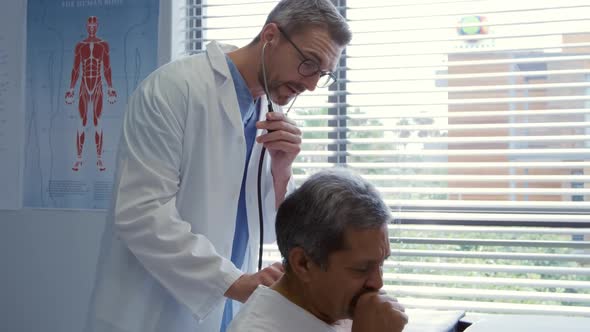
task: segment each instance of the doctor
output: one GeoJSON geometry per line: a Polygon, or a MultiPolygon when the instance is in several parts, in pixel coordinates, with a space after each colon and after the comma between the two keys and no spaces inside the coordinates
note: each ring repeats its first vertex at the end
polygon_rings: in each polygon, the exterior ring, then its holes
{"type": "Polygon", "coordinates": [[[258,285],[271,285],[284,274],[279,263],[256,272],[260,234],[257,193],[257,174],[262,146],[269,152],[263,162],[261,182],[265,241],[274,241],[274,219],[277,207],[292,188],[291,165],[300,150],[301,132],[275,105],[273,113],[268,113],[267,96],[274,104],[286,105],[300,93],[331,84],[340,54],[352,37],[348,25],[329,0],[282,0],[271,12],[259,35],[247,46],[236,50],[212,41],[205,52],[178,60],[161,67],[142,82],[129,101],[123,124],[123,130],[118,153],[113,203],[102,241],[96,279],[87,320],[87,332],[207,332],[224,331],[238,308],[237,303],[246,301],[258,285]]]}

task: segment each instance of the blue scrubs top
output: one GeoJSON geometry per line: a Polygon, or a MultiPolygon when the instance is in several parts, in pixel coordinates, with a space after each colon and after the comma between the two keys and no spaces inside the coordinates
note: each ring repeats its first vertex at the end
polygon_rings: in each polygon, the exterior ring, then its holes
{"type": "MultiPolygon", "coordinates": [[[[243,124],[246,142],[246,159],[239,200],[237,214],[235,231],[234,235],[231,260],[237,268],[241,268],[243,264],[249,238],[245,197],[245,185],[248,165],[255,139],[256,133],[256,129],[255,124],[258,118],[260,98],[255,102],[246,83],[237,68],[227,55],[226,58],[234,83],[243,124]]],[[[227,299],[224,310],[220,332],[225,332],[233,317],[232,303],[232,299],[227,299]]]]}

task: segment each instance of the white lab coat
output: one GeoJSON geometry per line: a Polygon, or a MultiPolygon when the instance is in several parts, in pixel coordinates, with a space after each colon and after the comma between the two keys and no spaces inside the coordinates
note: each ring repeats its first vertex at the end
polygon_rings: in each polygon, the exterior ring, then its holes
{"type": "MultiPolygon", "coordinates": [[[[184,58],[168,64],[154,72],[143,82],[129,100],[120,143],[112,213],[107,222],[87,325],[88,331],[147,332],[219,332],[224,302],[223,294],[242,273],[230,262],[238,202],[246,157],[246,143],[234,85],[221,44],[209,43],[206,53],[184,58]]],[[[261,145],[255,143],[249,163],[246,184],[246,203],[248,219],[249,242],[243,271],[255,272],[259,245],[259,223],[256,190],[257,174],[261,145]]],[[[266,155],[262,180],[264,207],[264,238],[266,242],[274,241],[275,198],[270,170],[270,156],[266,155]]],[[[265,107],[261,108],[260,119],[265,118],[265,107]]],[[[291,181],[288,190],[294,189],[291,181]]]]}

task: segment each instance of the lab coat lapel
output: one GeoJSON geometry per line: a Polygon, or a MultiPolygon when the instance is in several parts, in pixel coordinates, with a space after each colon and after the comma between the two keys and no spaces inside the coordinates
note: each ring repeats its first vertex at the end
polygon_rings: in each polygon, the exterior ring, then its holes
{"type": "Polygon", "coordinates": [[[212,42],[207,45],[207,54],[215,76],[215,83],[219,92],[218,95],[218,101],[221,108],[226,114],[232,125],[237,130],[243,134],[243,125],[238,107],[237,97],[234,84],[227,63],[225,56],[225,52],[228,52],[236,48],[228,45],[222,45],[216,42],[212,42]]]}

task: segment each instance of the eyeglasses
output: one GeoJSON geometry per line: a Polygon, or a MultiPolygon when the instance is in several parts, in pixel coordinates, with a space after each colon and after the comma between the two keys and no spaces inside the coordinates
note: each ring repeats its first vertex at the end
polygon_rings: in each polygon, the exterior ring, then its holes
{"type": "Polygon", "coordinates": [[[315,61],[306,57],[304,54],[289,37],[284,30],[280,27],[278,27],[279,31],[285,38],[297,51],[303,59],[299,65],[298,70],[299,74],[305,77],[310,77],[319,74],[319,79],[317,83],[317,87],[322,88],[328,87],[333,84],[336,80],[335,74],[330,71],[325,71],[320,69],[319,64],[315,61]]]}

